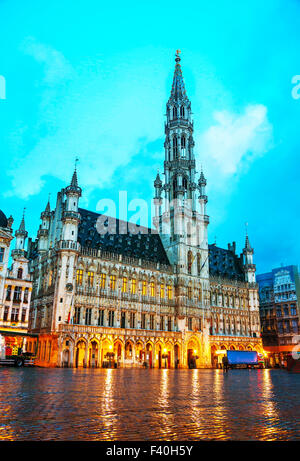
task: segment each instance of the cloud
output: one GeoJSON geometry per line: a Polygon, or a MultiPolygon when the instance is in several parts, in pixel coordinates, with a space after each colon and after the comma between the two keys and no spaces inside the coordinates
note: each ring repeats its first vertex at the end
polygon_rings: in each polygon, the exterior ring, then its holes
{"type": "Polygon", "coordinates": [[[267,113],[267,108],[263,105],[257,104],[247,106],[242,114],[236,114],[229,111],[218,111],[213,114],[214,120],[217,122],[201,135],[199,140],[201,156],[205,164],[207,164],[209,169],[217,169],[219,174],[225,178],[231,176],[244,169],[251,162],[268,151],[272,145],[272,126],[268,120],[267,113]]]}
{"type": "Polygon", "coordinates": [[[38,62],[42,64],[44,68],[44,83],[50,85],[56,85],[59,83],[68,79],[72,76],[73,72],[72,66],[70,64],[61,52],[57,50],[46,44],[38,42],[34,37],[28,37],[21,43],[21,49],[23,53],[28,55],[34,58],[38,62]]]}

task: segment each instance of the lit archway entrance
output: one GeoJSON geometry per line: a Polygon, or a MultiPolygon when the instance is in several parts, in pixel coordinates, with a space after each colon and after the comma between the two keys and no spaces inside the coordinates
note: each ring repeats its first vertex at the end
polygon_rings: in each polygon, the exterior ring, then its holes
{"type": "Polygon", "coordinates": [[[98,353],[99,347],[97,341],[93,340],[92,340],[90,345],[89,352],[89,367],[90,367],[94,368],[99,366],[98,361],[98,353]]]}
{"type": "Polygon", "coordinates": [[[149,368],[152,368],[153,364],[152,363],[152,346],[149,342],[146,346],[146,363],[148,363],[149,368]]]}
{"type": "Polygon", "coordinates": [[[180,358],[179,352],[179,348],[178,344],[175,344],[174,349],[174,366],[176,369],[179,368],[180,362],[179,356],[180,358]]]}
{"type": "Polygon", "coordinates": [[[63,352],[62,366],[65,367],[69,367],[70,359],[70,353],[69,349],[65,349],[63,352]]]}
{"type": "Polygon", "coordinates": [[[199,353],[199,347],[197,343],[194,339],[192,339],[188,342],[187,351],[187,360],[188,368],[197,368],[197,361],[199,353]]]}
{"type": "Polygon", "coordinates": [[[84,340],[79,340],[76,346],[76,357],[75,366],[78,367],[84,367],[85,365],[85,358],[86,344],[84,340]]]}

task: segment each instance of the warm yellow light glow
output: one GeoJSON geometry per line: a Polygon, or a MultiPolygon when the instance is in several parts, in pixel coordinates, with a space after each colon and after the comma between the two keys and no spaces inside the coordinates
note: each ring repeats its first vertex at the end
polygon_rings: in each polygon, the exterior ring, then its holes
{"type": "Polygon", "coordinates": [[[163,350],[164,354],[168,351],[167,350],[166,348],[163,350]]]}
{"type": "Polygon", "coordinates": [[[111,350],[112,349],[112,345],[109,345],[109,349],[111,350]]]}
{"type": "Polygon", "coordinates": [[[227,351],[225,350],[218,350],[214,352],[216,353],[214,354],[219,355],[226,354],[227,351]]]}
{"type": "Polygon", "coordinates": [[[194,354],[198,353],[197,352],[196,348],[195,350],[194,348],[194,354]]]}

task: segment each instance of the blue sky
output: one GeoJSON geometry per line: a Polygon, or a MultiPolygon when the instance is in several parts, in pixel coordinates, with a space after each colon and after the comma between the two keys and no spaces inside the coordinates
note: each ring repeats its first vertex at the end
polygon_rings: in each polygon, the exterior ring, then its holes
{"type": "Polygon", "coordinates": [[[298,264],[300,254],[299,219],[299,160],[300,144],[299,129],[300,101],[292,98],[292,77],[300,74],[300,2],[295,0],[191,1],[187,4],[176,1],[140,1],[114,2],[53,0],[49,2],[2,0],[0,6],[0,73],[6,80],[6,100],[0,99],[0,207],[7,215],[13,214],[17,226],[26,205],[26,223],[31,237],[36,234],[41,210],[45,207],[49,193],[54,207],[57,191],[70,181],[76,154],[80,159],[78,166],[79,178],[83,191],[82,206],[95,211],[99,198],[117,198],[118,190],[127,190],[129,200],[136,197],[150,200],[153,195],[153,182],[158,168],[162,169],[164,157],[163,145],[165,104],[169,95],[174,67],[174,52],[179,47],[182,51],[182,66],[188,95],[192,102],[198,171],[202,163],[208,182],[209,242],[224,246],[235,239],[239,252],[244,244],[245,222],[248,222],[250,240],[255,250],[255,260],[259,273],[281,264],[298,264]]]}

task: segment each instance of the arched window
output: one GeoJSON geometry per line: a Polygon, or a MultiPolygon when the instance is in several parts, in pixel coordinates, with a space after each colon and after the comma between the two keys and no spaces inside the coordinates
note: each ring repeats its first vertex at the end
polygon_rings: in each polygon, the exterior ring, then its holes
{"type": "Polygon", "coordinates": [[[23,273],[23,269],[21,268],[19,268],[17,272],[17,277],[18,279],[22,279],[23,273]]]}
{"type": "Polygon", "coordinates": [[[197,272],[198,276],[200,276],[201,270],[201,256],[199,252],[197,255],[197,272]]]}
{"type": "Polygon", "coordinates": [[[173,110],[173,119],[176,119],[177,117],[177,109],[174,105],[173,110]]]}
{"type": "Polygon", "coordinates": [[[178,154],[177,155],[178,149],[178,140],[176,136],[174,136],[173,139],[173,157],[176,158],[177,158],[178,154]]]}
{"type": "Polygon", "coordinates": [[[180,109],[180,114],[183,119],[185,116],[185,110],[184,106],[181,106],[180,109]]]}
{"type": "Polygon", "coordinates": [[[88,286],[91,287],[93,286],[94,278],[94,272],[92,271],[88,271],[88,277],[87,282],[88,280],[88,286]]]}
{"type": "Polygon", "coordinates": [[[192,261],[193,263],[192,258],[193,260],[192,252],[190,251],[188,251],[187,260],[188,270],[188,274],[191,274],[192,272],[192,261]]]}
{"type": "Polygon", "coordinates": [[[151,281],[150,284],[150,295],[151,297],[155,297],[155,285],[154,281],[151,281]]]}
{"type": "Polygon", "coordinates": [[[76,281],[77,285],[82,285],[83,275],[83,271],[82,269],[78,269],[77,272],[76,277],[76,281]]]}
{"type": "Polygon", "coordinates": [[[181,148],[184,149],[185,149],[186,145],[186,140],[185,136],[181,136],[181,148]]]}
{"type": "Polygon", "coordinates": [[[182,182],[184,190],[185,189],[187,189],[188,185],[187,179],[184,177],[182,182]]]}

